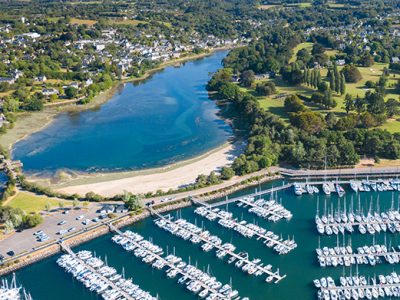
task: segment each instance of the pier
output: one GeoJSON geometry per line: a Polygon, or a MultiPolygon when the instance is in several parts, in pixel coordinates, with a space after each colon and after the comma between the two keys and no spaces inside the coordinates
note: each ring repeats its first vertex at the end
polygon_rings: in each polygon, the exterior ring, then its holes
{"type": "Polygon", "coordinates": [[[341,247],[329,248],[325,247],[322,249],[316,249],[318,261],[322,267],[329,266],[335,267],[339,265],[349,266],[357,264],[357,265],[364,264],[375,266],[377,264],[382,263],[381,258],[384,258],[388,263],[393,264],[398,264],[400,261],[400,253],[393,246],[389,251],[385,245],[374,245],[372,246],[357,247],[357,254],[349,247],[341,247]]]}
{"type": "MultiPolygon", "coordinates": [[[[243,261],[245,264],[253,266],[254,268],[262,274],[268,274],[267,282],[274,280],[275,283],[277,283],[286,277],[286,275],[279,275],[279,269],[277,272],[273,272],[266,268],[251,261],[247,258],[241,256],[233,251],[229,250],[214,242],[213,242],[202,235],[193,231],[190,231],[177,222],[174,222],[162,215],[157,213],[153,213],[159,217],[159,220],[163,220],[166,223],[170,225],[179,227],[181,230],[185,230],[190,232],[190,234],[206,244],[210,244],[211,245],[218,250],[226,252],[229,255],[237,260],[243,261]]],[[[184,221],[188,223],[185,219],[184,221]]],[[[189,224],[196,226],[190,223],[189,224]]],[[[184,219],[179,219],[182,220],[184,219]]]]}
{"type": "MultiPolygon", "coordinates": [[[[153,255],[157,261],[161,261],[163,266],[167,266],[172,270],[174,270],[183,277],[185,277],[193,281],[198,281],[201,287],[205,290],[207,290],[214,294],[220,299],[227,299],[227,297],[219,292],[217,289],[210,288],[210,286],[209,286],[202,281],[200,281],[193,276],[187,272],[186,272],[181,268],[178,267],[172,262],[163,257],[159,254],[155,253],[151,253],[152,257],[153,255]]],[[[110,225],[110,229],[111,229],[121,236],[129,240],[129,242],[135,246],[135,248],[138,248],[146,250],[140,243],[133,239],[128,235],[124,233],[118,229],[110,225]]]]}
{"type": "Polygon", "coordinates": [[[323,278],[314,280],[315,286],[319,289],[317,298],[326,300],[335,299],[360,299],[364,298],[371,299],[375,299],[381,297],[389,298],[392,297],[399,298],[400,284],[400,279],[396,272],[393,272],[389,275],[379,275],[378,278],[374,277],[370,279],[364,276],[340,277],[340,285],[336,285],[334,280],[330,277],[323,278]]]}
{"type": "Polygon", "coordinates": [[[96,270],[96,269],[89,265],[83,260],[78,257],[68,246],[63,243],[60,243],[60,247],[61,247],[63,251],[72,256],[72,257],[78,261],[94,274],[95,274],[105,282],[114,290],[119,292],[125,299],[130,300],[135,300],[135,298],[134,298],[119,287],[112,281],[108,278],[104,276],[96,270]]]}
{"type": "Polygon", "coordinates": [[[200,207],[195,210],[195,213],[211,221],[218,220],[218,224],[223,227],[233,229],[244,236],[250,238],[255,235],[257,238],[257,240],[263,240],[265,244],[269,247],[274,247],[274,250],[281,254],[286,254],[298,246],[293,240],[287,240],[283,241],[272,237],[273,236],[277,236],[270,231],[265,234],[266,230],[256,225],[250,224],[240,224],[237,220],[232,218],[231,213],[223,210],[216,209],[212,210],[210,206],[209,208],[204,207],[200,207]],[[248,235],[244,234],[244,231],[248,231],[251,233],[248,235]],[[227,223],[233,224],[230,226],[223,225],[227,223]],[[222,220],[225,223],[221,223],[222,220]],[[213,210],[220,210],[216,211],[213,210]]]}
{"type": "MultiPolygon", "coordinates": [[[[209,206],[214,207],[220,206],[236,202],[244,197],[242,195],[241,197],[237,197],[229,199],[228,198],[225,200],[209,204],[208,205],[202,201],[194,197],[191,197],[191,201],[196,204],[209,206]]],[[[261,191],[257,191],[253,193],[246,195],[248,197],[254,197],[254,198],[263,196],[264,195],[283,190],[288,188],[292,186],[293,185],[292,183],[288,183],[283,185],[279,187],[275,187],[261,191]]]]}

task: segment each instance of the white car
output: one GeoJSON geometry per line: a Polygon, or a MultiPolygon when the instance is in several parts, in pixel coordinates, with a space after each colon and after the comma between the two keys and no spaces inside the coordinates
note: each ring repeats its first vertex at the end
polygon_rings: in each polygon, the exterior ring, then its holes
{"type": "Polygon", "coordinates": [[[35,232],[34,235],[39,236],[44,234],[43,230],[42,230],[35,232]]]}
{"type": "Polygon", "coordinates": [[[79,215],[81,216],[76,217],[76,220],[80,220],[84,218],[84,215],[79,215]]]}
{"type": "Polygon", "coordinates": [[[85,219],[82,223],[83,225],[87,225],[91,222],[90,221],[89,219],[85,219]]]}

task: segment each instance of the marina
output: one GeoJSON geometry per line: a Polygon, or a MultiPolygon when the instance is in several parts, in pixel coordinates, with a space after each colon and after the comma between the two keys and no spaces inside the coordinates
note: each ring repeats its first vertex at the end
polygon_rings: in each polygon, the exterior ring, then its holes
{"type": "Polygon", "coordinates": [[[337,246],[333,248],[325,247],[316,249],[317,257],[319,263],[321,267],[331,266],[335,267],[342,266],[350,267],[352,265],[359,265],[363,264],[373,266],[384,262],[385,261],[390,264],[398,264],[400,260],[400,247],[397,246],[388,248],[386,245],[372,245],[370,246],[367,245],[358,247],[355,252],[350,246],[342,247],[337,246]]]}
{"type": "Polygon", "coordinates": [[[266,282],[273,282],[277,283],[281,280],[286,277],[285,275],[281,276],[278,271],[274,272],[272,270],[272,266],[268,265],[264,266],[260,259],[257,258],[250,260],[247,253],[236,253],[235,251],[236,247],[230,243],[226,243],[222,244],[222,240],[218,237],[210,234],[208,231],[204,231],[200,228],[193,224],[188,222],[184,219],[180,219],[173,221],[169,218],[159,215],[159,219],[154,220],[157,226],[185,240],[189,240],[195,244],[202,242],[201,249],[206,252],[216,249],[216,254],[218,258],[222,259],[226,256],[229,256],[228,263],[236,262],[234,266],[251,275],[259,276],[267,274],[266,282]]]}
{"type": "MultiPolygon", "coordinates": [[[[276,222],[260,217],[248,210],[253,206],[246,206],[237,199],[254,197],[254,187],[237,192],[230,197],[236,200],[226,204],[227,198],[217,200],[210,206],[203,204],[170,212],[166,219],[173,223],[181,219],[177,232],[184,226],[195,225],[221,240],[221,245],[227,243],[235,246],[235,254],[248,253],[250,263],[255,258],[279,268],[286,277],[277,284],[266,284],[265,280],[267,276],[252,276],[235,266],[237,260],[228,263],[232,256],[214,247],[209,251],[204,251],[201,246],[207,244],[203,239],[197,244],[192,242],[192,235],[186,240],[182,237],[168,234],[154,222],[160,216],[153,213],[154,218],[148,218],[131,225],[127,230],[141,235],[145,241],[156,242],[166,254],[158,255],[153,261],[146,263],[142,259],[151,260],[151,256],[135,257],[135,249],[127,251],[119,245],[111,240],[112,236],[107,235],[77,247],[76,251],[88,250],[100,257],[107,257],[109,265],[119,270],[125,269],[126,278],[133,278],[136,284],[153,295],[159,295],[160,299],[181,299],[186,300],[199,298],[202,291],[209,290],[206,297],[220,290],[211,290],[211,286],[204,286],[196,293],[188,289],[198,290],[198,284],[186,285],[191,281],[200,281],[194,277],[188,278],[183,282],[178,280],[186,276],[174,270],[167,259],[173,261],[179,259],[210,277],[214,277],[224,286],[227,282],[239,295],[243,295],[253,300],[261,300],[271,295],[278,300],[296,299],[298,294],[304,295],[303,299],[315,299],[323,292],[314,286],[313,281],[329,276],[338,282],[346,274],[362,274],[367,280],[377,274],[389,274],[394,271],[398,272],[398,256],[400,241],[398,233],[392,234],[389,229],[371,234],[360,234],[355,226],[352,235],[343,235],[343,243],[338,243],[339,235],[319,235],[315,229],[316,210],[320,218],[325,214],[332,214],[333,218],[337,215],[362,212],[365,216],[386,213],[397,210],[398,200],[397,191],[354,192],[347,183],[341,183],[346,192],[341,198],[335,191],[328,196],[324,194],[319,186],[320,193],[304,194],[300,197],[296,196],[290,187],[276,192],[255,197],[254,201],[263,200],[280,199],[278,204],[293,213],[290,222],[282,222],[283,218],[276,222]],[[243,222],[243,226],[251,224],[263,229],[284,237],[296,237],[296,249],[283,255],[272,255],[261,242],[259,236],[246,231],[242,234],[231,227],[243,222]],[[335,252],[337,259],[337,266],[327,264],[322,269],[315,249],[333,249],[351,247],[352,258],[346,264],[344,258],[351,252],[335,252]],[[199,221],[199,215],[196,210],[216,213],[222,212],[222,216],[210,221],[206,216],[199,221]],[[161,272],[153,264],[158,260],[158,256],[165,262],[161,272]],[[322,214],[318,213],[318,202],[325,203],[328,209],[322,214]],[[228,221],[224,226],[218,223],[226,217],[228,221]],[[371,248],[379,245],[381,249],[376,249],[374,257],[371,248]],[[343,266],[339,258],[343,258],[343,266]],[[360,252],[361,247],[365,253],[360,252]]],[[[57,255],[17,272],[17,277],[23,286],[27,288],[35,299],[41,299],[49,293],[59,299],[65,300],[73,298],[78,300],[101,299],[101,295],[91,292],[79,282],[67,280],[72,277],[56,265],[57,255]],[[50,280],[61,292],[42,291],[32,278],[39,277],[46,269],[52,270],[54,275],[50,280]],[[58,270],[53,270],[54,264],[58,270]]],[[[286,185],[281,181],[262,185],[257,192],[276,189],[276,186],[286,185]]],[[[372,292],[373,283],[372,279],[368,282],[372,292]]],[[[125,232],[110,229],[119,235],[125,232]]],[[[335,291],[338,299],[342,292],[335,291]]],[[[145,253],[138,249],[137,255],[145,253]]],[[[343,289],[343,299],[347,299],[343,289]]],[[[327,251],[332,257],[332,250],[327,251]]],[[[388,299],[395,296],[384,296],[388,299]]],[[[129,242],[124,246],[129,248],[129,242]]],[[[175,268],[180,263],[174,263],[175,268]]],[[[183,267],[182,272],[188,272],[183,267]]]]}
{"type": "Polygon", "coordinates": [[[289,220],[292,218],[292,214],[289,210],[285,209],[282,205],[273,200],[267,200],[261,199],[257,200],[252,196],[249,196],[238,199],[237,206],[247,208],[249,207],[248,211],[271,222],[277,222],[283,219],[289,220]]]}
{"type": "Polygon", "coordinates": [[[230,228],[236,231],[243,236],[249,238],[253,238],[254,236],[259,240],[263,241],[266,246],[272,248],[280,254],[287,254],[298,246],[293,239],[284,240],[277,235],[272,232],[265,229],[255,224],[249,223],[243,220],[239,222],[238,220],[232,218],[232,214],[224,210],[217,208],[212,209],[205,206],[197,207],[194,212],[199,215],[206,218],[211,221],[215,221],[218,220],[218,224],[226,228],[230,228]]]}
{"type": "Polygon", "coordinates": [[[32,298],[30,294],[25,291],[22,287],[17,284],[15,275],[14,273],[10,282],[8,282],[5,278],[1,279],[0,288],[0,299],[3,300],[32,300],[32,298]]]}
{"type": "Polygon", "coordinates": [[[66,246],[62,248],[69,254],[64,254],[57,260],[57,264],[71,274],[87,288],[91,291],[95,292],[100,295],[104,300],[119,299],[125,299],[129,300],[133,299],[154,300],[157,298],[151,296],[149,293],[142,290],[129,279],[125,279],[122,275],[118,274],[115,268],[110,267],[99,258],[93,256],[90,251],[80,251],[76,254],[66,246]]]}
{"type": "Polygon", "coordinates": [[[349,277],[341,276],[340,279],[340,285],[336,285],[335,281],[330,277],[323,277],[319,280],[314,281],[315,286],[319,288],[318,294],[318,298],[323,300],[340,299],[362,299],[364,298],[369,299],[386,298],[392,297],[396,298],[400,297],[400,278],[396,272],[393,272],[388,275],[379,275],[377,279],[375,275],[373,278],[358,275],[349,277]]]}
{"type": "Polygon", "coordinates": [[[178,280],[178,284],[186,284],[186,288],[190,291],[196,294],[198,293],[200,298],[204,298],[208,300],[221,299],[241,299],[238,296],[238,291],[232,289],[230,285],[226,284],[224,285],[215,278],[203,272],[194,266],[186,263],[181,258],[171,254],[165,257],[162,257],[163,251],[161,248],[148,241],[144,240],[142,236],[131,231],[127,231],[113,237],[113,241],[121,246],[127,251],[134,251],[134,255],[142,258],[142,261],[149,264],[152,263],[152,267],[160,270],[167,266],[169,268],[166,272],[168,278],[174,278],[178,275],[182,275],[178,280]]]}

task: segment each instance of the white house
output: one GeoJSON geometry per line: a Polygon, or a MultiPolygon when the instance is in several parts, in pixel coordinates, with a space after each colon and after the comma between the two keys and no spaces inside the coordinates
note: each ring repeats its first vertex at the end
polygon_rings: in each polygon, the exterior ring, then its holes
{"type": "Polygon", "coordinates": [[[47,77],[44,75],[40,75],[36,77],[35,80],[35,81],[40,82],[45,82],[47,81],[47,77]]]}
{"type": "Polygon", "coordinates": [[[59,93],[60,92],[56,89],[52,88],[45,88],[43,89],[42,90],[42,94],[45,96],[58,95],[59,93]]]}

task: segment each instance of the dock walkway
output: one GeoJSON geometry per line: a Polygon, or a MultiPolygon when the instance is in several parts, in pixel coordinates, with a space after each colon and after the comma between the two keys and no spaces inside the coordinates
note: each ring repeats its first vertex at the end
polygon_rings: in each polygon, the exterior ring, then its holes
{"type": "Polygon", "coordinates": [[[61,249],[67,253],[72,256],[92,272],[96,274],[98,276],[112,288],[120,293],[125,299],[130,300],[135,300],[135,299],[119,287],[117,286],[111,281],[106,277],[101,274],[95,269],[89,265],[87,264],[82,260],[73,252],[71,248],[63,243],[60,243],[60,245],[61,249]]]}
{"type": "MultiPolygon", "coordinates": [[[[293,185],[292,183],[288,183],[281,186],[268,189],[261,191],[255,192],[251,194],[248,194],[245,196],[250,197],[257,197],[261,196],[286,189],[292,186],[293,185]]],[[[197,199],[198,198],[192,197],[191,199],[195,204],[204,205],[210,205],[211,207],[215,207],[232,203],[236,202],[244,197],[242,196],[238,197],[237,197],[209,204],[207,204],[202,201],[197,199]]]]}
{"type": "MultiPolygon", "coordinates": [[[[164,265],[165,265],[172,269],[177,270],[178,273],[192,280],[198,281],[203,289],[206,289],[215,294],[221,299],[225,299],[226,297],[216,290],[211,288],[204,283],[198,280],[188,273],[184,272],[181,268],[179,268],[165,259],[165,258],[155,253],[151,254],[158,260],[159,260],[163,261],[164,265]]],[[[117,228],[111,224],[109,225],[111,230],[128,239],[131,243],[140,248],[142,248],[142,246],[137,242],[132,239],[127,235],[126,235],[121,231],[117,228]]]]}
{"type": "MultiPolygon", "coordinates": [[[[264,234],[262,234],[254,230],[252,230],[249,227],[248,230],[250,230],[255,234],[253,235],[257,236],[257,240],[263,240],[271,243],[274,245],[278,245],[284,248],[289,252],[290,251],[294,249],[279,240],[276,240],[264,234]]],[[[241,225],[236,219],[221,216],[221,214],[217,213],[214,214],[218,217],[215,219],[219,220],[221,219],[231,221],[234,225],[234,227],[245,227],[245,225],[241,225]]],[[[205,218],[207,217],[200,215],[202,214],[197,214],[205,218]]],[[[220,226],[222,226],[221,223],[220,226]]],[[[211,212],[211,207],[210,210],[211,212]]]]}
{"type": "MultiPolygon", "coordinates": [[[[214,247],[219,250],[224,251],[229,255],[239,260],[243,260],[245,264],[251,264],[255,266],[258,271],[260,271],[264,274],[266,274],[274,279],[275,279],[275,283],[277,283],[286,277],[286,275],[281,276],[280,274],[279,276],[279,269],[277,272],[273,272],[267,269],[268,268],[253,263],[246,258],[243,257],[232,251],[227,250],[223,248],[223,247],[212,242],[197,233],[191,232],[191,234],[195,236],[201,240],[205,243],[211,244],[214,247]]],[[[182,229],[187,230],[187,229],[181,226],[181,225],[174,222],[162,215],[155,212],[153,213],[158,216],[161,219],[170,224],[175,224],[173,225],[177,226],[182,229]]]]}

